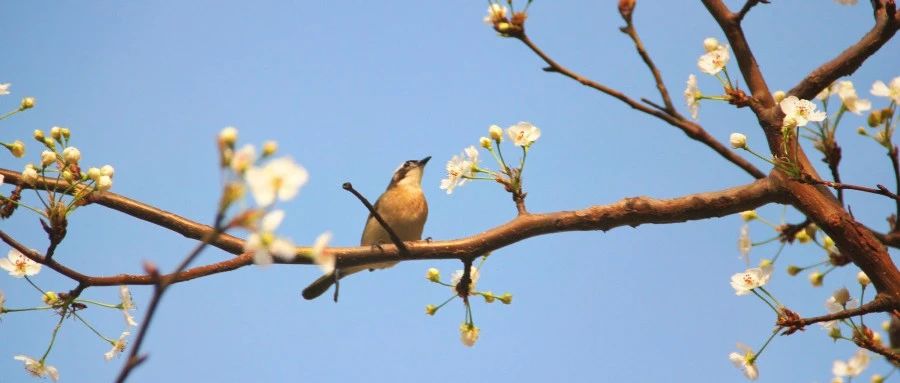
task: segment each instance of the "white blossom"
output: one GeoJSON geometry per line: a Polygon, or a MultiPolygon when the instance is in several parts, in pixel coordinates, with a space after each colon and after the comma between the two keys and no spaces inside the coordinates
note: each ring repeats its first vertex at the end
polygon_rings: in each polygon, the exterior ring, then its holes
{"type": "Polygon", "coordinates": [[[323,274],[329,274],[333,272],[335,268],[335,259],[334,255],[327,251],[326,247],[332,236],[331,231],[326,231],[317,237],[313,245],[311,252],[311,257],[315,264],[322,270],[323,274]]]}
{"type": "Polygon", "coordinates": [[[121,301],[120,305],[127,325],[130,326],[137,326],[137,323],[134,319],[131,313],[135,308],[130,291],[127,286],[121,285],[119,288],[120,301],[121,301]]]}
{"type": "Polygon", "coordinates": [[[847,362],[840,360],[834,361],[832,371],[835,376],[844,377],[855,377],[860,375],[868,365],[870,361],[870,357],[867,350],[860,348],[853,357],[851,357],[847,362]]]}
{"type": "Polygon", "coordinates": [[[696,75],[690,74],[687,82],[687,86],[684,92],[684,97],[687,105],[690,111],[691,116],[695,121],[698,117],[699,109],[699,103],[702,93],[699,89],[697,85],[696,75]]]}
{"type": "Polygon", "coordinates": [[[59,374],[56,368],[41,361],[36,360],[28,356],[22,355],[18,355],[13,357],[15,359],[24,362],[26,371],[36,377],[44,378],[49,376],[54,382],[59,380],[59,374]]]}
{"type": "Polygon", "coordinates": [[[699,58],[697,65],[702,72],[712,75],[715,75],[724,69],[730,59],[730,54],[727,45],[720,45],[713,50],[706,53],[699,58]]]}
{"type": "Polygon", "coordinates": [[[763,266],[765,267],[751,268],[743,272],[734,274],[731,278],[731,285],[735,290],[737,295],[745,295],[750,293],[754,289],[764,286],[768,281],[772,272],[772,266],[763,266]]]}
{"type": "Polygon", "coordinates": [[[126,331],[119,336],[118,340],[112,342],[112,347],[109,351],[104,354],[104,358],[108,361],[119,355],[119,354],[125,350],[127,344],[126,337],[130,335],[130,332],[126,331]]]}
{"type": "Polygon", "coordinates": [[[900,75],[892,80],[891,81],[889,86],[883,82],[879,80],[874,82],[871,89],[871,94],[876,96],[887,97],[893,100],[894,103],[900,104],[900,75]]]}
{"type": "Polygon", "coordinates": [[[507,134],[516,146],[528,147],[539,138],[541,134],[540,129],[528,122],[520,122],[507,128],[507,134]]]}
{"type": "Polygon", "coordinates": [[[737,343],[738,352],[733,352],[729,354],[729,360],[739,369],[740,369],[749,380],[756,380],[758,377],[758,370],[755,364],[755,355],[751,348],[741,343],[737,343]]]}
{"type": "Polygon", "coordinates": [[[0,268],[8,271],[9,275],[18,278],[35,275],[39,273],[42,265],[26,257],[16,249],[10,249],[5,259],[0,259],[0,268]]]}
{"type": "Polygon", "coordinates": [[[784,126],[797,127],[805,126],[810,121],[816,122],[823,121],[826,117],[825,112],[820,111],[816,111],[816,105],[808,100],[799,99],[795,96],[789,96],[780,102],[780,108],[785,115],[784,120],[784,126]]]}
{"type": "Polygon", "coordinates": [[[308,180],[308,174],[306,170],[297,164],[288,156],[270,161],[263,167],[252,167],[246,171],[246,179],[251,189],[253,195],[258,205],[263,207],[268,206],[274,202],[276,198],[282,201],[289,200],[296,196],[299,190],[308,180]]]}
{"type": "Polygon", "coordinates": [[[849,111],[855,114],[859,115],[863,112],[871,109],[871,103],[867,100],[859,99],[852,82],[850,81],[840,81],[835,85],[836,91],[840,98],[844,107],[849,111]]]}

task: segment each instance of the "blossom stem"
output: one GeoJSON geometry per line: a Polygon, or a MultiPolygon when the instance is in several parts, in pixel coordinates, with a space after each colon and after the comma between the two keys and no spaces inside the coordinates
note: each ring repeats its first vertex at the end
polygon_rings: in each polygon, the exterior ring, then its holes
{"type": "Polygon", "coordinates": [[[102,339],[114,345],[115,341],[104,336],[79,315],[77,313],[73,312],[72,313],[73,317],[74,316],[80,321],[94,333],[102,339]]]}
{"type": "Polygon", "coordinates": [[[752,243],[752,246],[760,246],[765,244],[770,243],[779,239],[780,237],[781,236],[777,236],[761,241],[752,243]]]}
{"type": "Polygon", "coordinates": [[[74,301],[81,303],[86,303],[95,305],[103,307],[117,309],[121,309],[123,308],[121,304],[112,304],[104,303],[86,299],[77,299],[74,301]]]}
{"type": "Polygon", "coordinates": [[[772,299],[778,307],[783,307],[783,306],[772,294],[767,291],[764,287],[760,286],[759,288],[764,294],[772,299]]]}
{"type": "MultiPolygon", "coordinates": [[[[66,316],[64,311],[60,314],[60,318],[55,327],[52,333],[51,339],[47,349],[40,359],[39,361],[42,365],[49,354],[53,347],[58,333],[61,328],[62,323],[66,316]]],[[[67,308],[63,310],[67,310],[67,308]]]]}
{"type": "Polygon", "coordinates": [[[723,67],[722,69],[722,73],[724,74],[727,81],[726,89],[732,89],[733,87],[732,83],[733,84],[732,80],[731,80],[726,67],[723,67]]]}
{"type": "Polygon", "coordinates": [[[755,362],[765,349],[778,332],[778,328],[776,328],[771,334],[765,342],[760,348],[758,352],[754,353],[754,354],[753,358],[748,362],[752,363],[755,362]]]}
{"type": "Polygon", "coordinates": [[[16,312],[35,311],[53,309],[53,307],[51,306],[41,306],[43,307],[26,308],[18,309],[2,308],[2,312],[4,313],[11,312],[16,312]]]}
{"type": "Polygon", "coordinates": [[[840,108],[831,127],[832,127],[832,131],[836,130],[837,127],[843,115],[847,110],[846,106],[842,103],[840,108]]]}
{"type": "Polygon", "coordinates": [[[780,313],[778,309],[774,306],[770,302],[757,292],[755,288],[750,290],[752,292],[763,301],[771,308],[772,308],[776,315],[780,315],[780,313]]]}
{"type": "Polygon", "coordinates": [[[776,252],[774,258],[773,256],[772,263],[774,264],[782,253],[782,252],[785,247],[786,243],[784,242],[782,242],[779,247],[779,248],[776,252]]]}
{"type": "Polygon", "coordinates": [[[24,109],[18,108],[1,115],[0,116],[0,120],[6,119],[7,118],[13,115],[22,111],[24,109]]]}
{"type": "Polygon", "coordinates": [[[742,148],[747,151],[753,155],[773,165],[774,166],[776,165],[773,161],[767,158],[762,156],[754,151],[748,147],[747,148],[746,146],[742,148]]]}
{"type": "Polygon", "coordinates": [[[41,292],[42,296],[46,292],[39,287],[26,275],[24,277],[28,283],[40,292],[41,292]]]}
{"type": "Polygon", "coordinates": [[[439,310],[441,308],[447,304],[459,295],[454,294],[442,303],[435,308],[435,311],[439,310]]]}
{"type": "Polygon", "coordinates": [[[509,168],[505,162],[505,160],[503,157],[499,142],[498,142],[496,146],[497,150],[497,158],[503,172],[505,174],[509,175],[509,168]]]}
{"type": "Polygon", "coordinates": [[[6,202],[10,202],[14,204],[19,207],[23,207],[33,211],[34,212],[41,216],[45,217],[44,212],[41,211],[26,204],[22,203],[20,202],[22,201],[15,201],[10,199],[3,196],[0,196],[0,201],[6,202]]]}
{"type": "MultiPolygon", "coordinates": [[[[864,301],[864,297],[866,289],[866,285],[862,285],[861,288],[860,299],[859,301],[861,305],[864,301]]],[[[864,327],[863,316],[863,314],[861,314],[859,315],[860,325],[864,327]]]]}

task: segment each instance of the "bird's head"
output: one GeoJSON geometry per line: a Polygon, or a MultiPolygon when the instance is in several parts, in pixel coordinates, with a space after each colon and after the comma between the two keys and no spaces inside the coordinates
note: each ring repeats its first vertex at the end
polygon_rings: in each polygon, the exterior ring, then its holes
{"type": "Polygon", "coordinates": [[[431,157],[429,156],[419,160],[409,160],[404,162],[395,170],[389,187],[398,186],[411,186],[420,187],[424,168],[431,157]]]}

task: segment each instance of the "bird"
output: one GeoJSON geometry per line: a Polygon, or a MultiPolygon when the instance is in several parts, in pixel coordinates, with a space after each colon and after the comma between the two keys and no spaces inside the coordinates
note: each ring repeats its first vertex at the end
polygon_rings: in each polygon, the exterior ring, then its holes
{"type": "MultiPolygon", "coordinates": [[[[401,164],[394,172],[390,182],[383,194],[379,197],[374,205],[375,210],[402,241],[414,241],[421,240],[428,214],[428,205],[421,185],[424,167],[432,157],[428,156],[420,160],[408,160],[401,164]]],[[[357,272],[367,269],[372,270],[392,267],[397,263],[389,261],[355,266],[337,270],[337,277],[334,272],[322,276],[305,288],[302,293],[303,298],[309,300],[316,298],[328,290],[337,280],[357,272]]],[[[392,243],[390,236],[387,231],[372,214],[368,215],[359,245],[365,246],[369,245],[374,246],[392,243]]]]}

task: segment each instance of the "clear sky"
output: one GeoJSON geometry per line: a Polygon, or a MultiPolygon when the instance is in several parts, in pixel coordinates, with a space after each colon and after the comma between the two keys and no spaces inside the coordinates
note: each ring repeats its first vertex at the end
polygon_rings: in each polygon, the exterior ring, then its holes
{"type": "MultiPolygon", "coordinates": [[[[434,155],[422,181],[431,211],[424,235],[440,240],[473,235],[515,217],[511,198],[496,184],[470,183],[449,196],[438,188],[444,162],[485,135],[488,125],[531,121],[544,132],[529,154],[525,185],[531,212],[578,209],[631,196],[673,197],[751,182],[750,177],[678,131],[564,77],[541,72],[542,62],[517,41],[499,38],[483,21],[485,2],[277,1],[191,1],[6,2],[2,5],[0,83],[12,82],[11,95],[0,97],[0,110],[13,109],[21,96],[36,96],[37,108],[0,123],[0,140],[24,139],[30,145],[27,159],[0,156],[0,167],[18,169],[39,155],[29,132],[58,125],[70,128],[87,164],[116,166],[115,192],[205,223],[212,219],[220,186],[214,137],[225,125],[237,126],[243,143],[277,139],[282,149],[310,171],[310,182],[286,208],[288,214],[280,232],[305,245],[323,231],[333,231],[335,245],[357,245],[367,211],[339,185],[348,180],[371,199],[377,198],[400,162],[434,155]]],[[[693,223],[542,236],[496,251],[483,268],[479,289],[514,293],[513,305],[474,303],[474,316],[482,337],[472,349],[460,344],[458,330],[465,313],[457,301],[430,318],[422,309],[445,300],[451,292],[422,278],[427,267],[438,267],[445,276],[460,268],[459,261],[407,262],[389,270],[355,275],[342,284],[342,302],[300,300],[299,291],[321,273],[312,266],[251,267],[174,286],[164,300],[145,347],[151,358],[133,376],[132,382],[185,381],[498,381],[745,381],[726,358],[738,341],[758,347],[773,327],[772,311],[752,296],[735,297],[728,278],[745,267],[735,247],[741,219],[732,216],[693,223]]],[[[537,1],[533,4],[527,26],[531,39],[566,66],[637,98],[659,99],[650,76],[620,27],[614,1],[537,1]]],[[[866,1],[852,8],[823,0],[772,3],[754,8],[744,25],[771,89],[788,89],[814,68],[858,39],[873,23],[866,1]]],[[[75,213],[56,259],[89,274],[138,273],[142,260],[152,260],[168,271],[192,247],[193,241],[114,211],[93,205],[75,213]]],[[[694,72],[704,37],[725,38],[699,2],[639,0],[634,23],[683,113],[684,80],[694,72]]],[[[856,347],[845,343],[834,345],[823,330],[813,326],[803,333],[775,339],[758,362],[763,381],[829,382],[832,360],[849,358],[856,347]]],[[[101,356],[110,347],[77,322],[67,321],[48,360],[67,382],[104,382],[116,375],[124,359],[105,362],[101,356]]],[[[855,287],[853,266],[828,274],[824,287],[813,289],[804,276],[788,277],[783,267],[816,263],[824,253],[808,245],[787,247],[769,289],[785,304],[806,316],[824,313],[823,302],[836,287],[855,287]]],[[[56,319],[47,312],[4,315],[0,324],[0,382],[30,381],[14,354],[42,355],[56,319]]],[[[881,148],[853,132],[864,120],[848,115],[839,132],[847,181],[862,184],[893,183],[881,148]]],[[[744,131],[755,148],[766,148],[751,111],[708,102],[701,108],[700,121],[711,134],[725,142],[732,131],[744,131]]],[[[852,77],[863,98],[874,80],[900,76],[900,43],[893,40],[852,77]]],[[[892,202],[848,192],[855,217],[883,231],[892,202]]],[[[22,210],[0,227],[31,247],[47,246],[35,217],[22,210]]],[[[21,280],[0,276],[8,307],[35,306],[38,296],[21,280]]],[[[119,312],[93,308],[83,313],[104,334],[115,337],[125,328],[119,312]]],[[[34,279],[45,289],[66,291],[74,284],[46,269],[34,279]]],[[[83,297],[116,302],[116,288],[88,289],[83,297]]],[[[201,264],[226,259],[230,255],[214,248],[201,255],[201,264]]],[[[777,245],[753,249],[752,262],[773,257],[777,245]]],[[[141,317],[151,289],[133,288],[141,317]]],[[[783,208],[775,205],[759,211],[772,222],[781,219],[783,208]]],[[[750,224],[756,241],[772,235],[763,224],[750,224]]],[[[716,80],[701,75],[700,88],[713,92],[716,80]]],[[[871,371],[885,373],[888,365],[878,360],[871,371]]]]}

